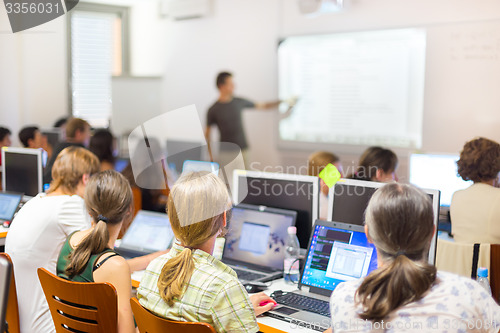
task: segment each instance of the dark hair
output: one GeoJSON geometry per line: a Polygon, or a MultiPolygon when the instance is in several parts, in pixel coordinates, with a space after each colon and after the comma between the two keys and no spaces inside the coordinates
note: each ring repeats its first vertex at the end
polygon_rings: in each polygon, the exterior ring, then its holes
{"type": "Polygon", "coordinates": [[[60,118],[55,122],[53,127],[55,128],[59,128],[66,124],[68,120],[68,118],[67,117],[64,117],[60,118]]]}
{"type": "Polygon", "coordinates": [[[471,140],[465,144],[461,153],[460,158],[457,162],[458,170],[458,174],[465,180],[471,180],[474,182],[488,181],[496,178],[500,170],[500,146],[497,142],[481,137],[471,140]]]}
{"type": "Polygon", "coordinates": [[[434,218],[431,200],[427,194],[412,185],[390,183],[377,190],[371,198],[366,211],[366,222],[369,239],[374,243],[378,253],[385,264],[367,276],[356,291],[356,303],[362,305],[362,311],[359,315],[361,319],[375,321],[382,321],[395,310],[407,304],[420,300],[436,281],[436,267],[429,264],[426,260],[429,251],[430,241],[434,231],[434,218]]]}
{"type": "Polygon", "coordinates": [[[108,170],[95,174],[90,178],[85,190],[84,200],[88,213],[96,224],[90,233],[84,238],[73,252],[68,256],[68,263],[65,269],[66,275],[71,278],[83,272],[89,261],[91,256],[97,254],[101,253],[108,247],[109,237],[108,224],[111,225],[122,222],[127,215],[131,213],[132,193],[129,183],[121,174],[113,170],[108,170]]]}
{"type": "Polygon", "coordinates": [[[35,126],[31,126],[27,127],[24,127],[19,133],[19,139],[23,145],[24,147],[28,147],[29,145],[28,141],[31,139],[32,140],[34,139],[36,131],[39,131],[39,128],[35,126]]]}
{"type": "Polygon", "coordinates": [[[217,88],[219,88],[226,83],[226,79],[230,77],[232,77],[232,73],[228,72],[222,72],[218,74],[216,80],[216,84],[217,88]]]}
{"type": "Polygon", "coordinates": [[[11,131],[8,129],[4,127],[0,127],[0,141],[3,141],[5,137],[5,136],[10,135],[11,135],[11,131]]]}
{"type": "Polygon", "coordinates": [[[358,168],[356,172],[348,177],[354,179],[371,181],[376,177],[376,173],[378,169],[382,170],[386,173],[394,172],[397,167],[398,159],[396,155],[392,150],[383,148],[378,146],[373,146],[375,147],[370,147],[361,155],[358,168]]]}
{"type": "Polygon", "coordinates": [[[113,155],[113,144],[114,138],[112,134],[109,130],[105,129],[97,129],[94,133],[90,140],[89,147],[88,149],[92,152],[98,157],[100,162],[106,161],[114,164],[115,158],[113,155]]]}

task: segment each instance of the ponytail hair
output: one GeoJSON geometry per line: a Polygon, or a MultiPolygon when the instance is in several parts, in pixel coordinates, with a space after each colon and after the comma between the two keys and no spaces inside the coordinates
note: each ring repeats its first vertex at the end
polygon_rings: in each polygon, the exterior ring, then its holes
{"type": "Polygon", "coordinates": [[[82,273],[85,269],[92,255],[101,253],[108,247],[109,239],[109,234],[108,225],[113,225],[121,223],[126,216],[131,213],[132,203],[132,194],[130,186],[127,180],[119,173],[113,170],[107,170],[96,174],[90,178],[85,191],[84,199],[88,213],[96,224],[89,234],[81,241],[73,252],[68,256],[68,263],[65,269],[65,274],[71,278],[82,273]]]}
{"type": "Polygon", "coordinates": [[[432,235],[434,234],[433,211],[430,199],[425,193],[413,186],[395,183],[391,183],[377,190],[370,201],[366,211],[366,223],[368,231],[368,236],[373,242],[381,258],[386,264],[367,276],[357,290],[355,298],[357,304],[362,306],[362,311],[359,315],[361,319],[378,322],[384,319],[397,309],[409,303],[420,300],[436,281],[436,267],[426,262],[432,235]]]}
{"type": "Polygon", "coordinates": [[[230,208],[230,198],[225,183],[212,173],[202,172],[191,172],[180,177],[172,188],[167,203],[167,211],[174,235],[184,248],[182,252],[169,259],[162,268],[157,284],[161,298],[170,306],[182,295],[185,287],[190,281],[195,265],[192,255],[196,248],[214,236],[224,232],[224,221],[226,213],[230,208]]]}

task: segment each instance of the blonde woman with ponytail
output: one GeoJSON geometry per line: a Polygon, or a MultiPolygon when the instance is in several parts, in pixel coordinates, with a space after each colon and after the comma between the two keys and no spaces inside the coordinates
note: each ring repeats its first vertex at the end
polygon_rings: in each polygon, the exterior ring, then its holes
{"type": "Polygon", "coordinates": [[[74,281],[85,282],[109,282],[116,288],[118,297],[118,333],[136,332],[129,300],[131,296],[131,282],[130,269],[125,259],[120,256],[112,250],[122,225],[123,220],[131,213],[132,193],[128,181],[119,173],[113,170],[108,170],[96,174],[89,179],[84,196],[85,204],[92,221],[92,228],[75,232],[68,237],[61,250],[57,264],[57,274],[61,277],[74,281]]]}
{"type": "Polygon", "coordinates": [[[272,308],[275,302],[263,293],[249,297],[233,270],[212,256],[216,238],[223,234],[230,215],[230,201],[226,185],[216,176],[211,173],[196,172],[183,175],[172,188],[167,205],[167,210],[176,241],[169,253],[153,260],[146,270],[138,290],[138,299],[143,306],[157,315],[172,320],[210,323],[217,332],[255,332],[259,330],[255,317],[272,308]]]}
{"type": "Polygon", "coordinates": [[[399,332],[500,332],[500,308],[478,283],[470,279],[443,272],[437,272],[435,267],[427,263],[428,252],[435,229],[433,222],[433,210],[429,196],[412,185],[392,183],[380,188],[373,196],[366,210],[366,222],[365,231],[377,250],[379,268],[362,280],[342,283],[333,291],[331,298],[331,308],[332,328],[334,332],[380,332],[384,331],[399,332]]]}

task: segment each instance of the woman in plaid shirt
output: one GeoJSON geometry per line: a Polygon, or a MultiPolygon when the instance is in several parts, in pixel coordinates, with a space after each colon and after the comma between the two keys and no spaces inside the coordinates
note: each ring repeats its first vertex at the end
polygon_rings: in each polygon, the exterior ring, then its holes
{"type": "Polygon", "coordinates": [[[231,206],[226,186],[218,177],[211,173],[197,172],[184,175],[179,179],[171,190],[167,206],[167,210],[176,241],[169,253],[161,256],[152,261],[146,270],[138,290],[138,297],[141,304],[155,314],[170,320],[209,323],[219,332],[255,332],[259,330],[256,317],[274,306],[274,301],[263,293],[249,296],[234,271],[212,255],[216,238],[224,233],[231,206]],[[268,303],[262,307],[258,304],[268,303]]]}

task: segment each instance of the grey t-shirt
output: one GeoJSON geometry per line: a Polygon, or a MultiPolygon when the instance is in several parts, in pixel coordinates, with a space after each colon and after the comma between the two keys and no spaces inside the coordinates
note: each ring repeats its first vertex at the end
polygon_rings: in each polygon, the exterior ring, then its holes
{"type": "Polygon", "coordinates": [[[238,145],[242,150],[248,148],[242,120],[242,113],[243,109],[256,107],[254,103],[245,99],[234,97],[229,103],[222,103],[218,101],[211,106],[207,114],[207,126],[216,125],[220,132],[220,141],[233,143],[238,145]]]}

